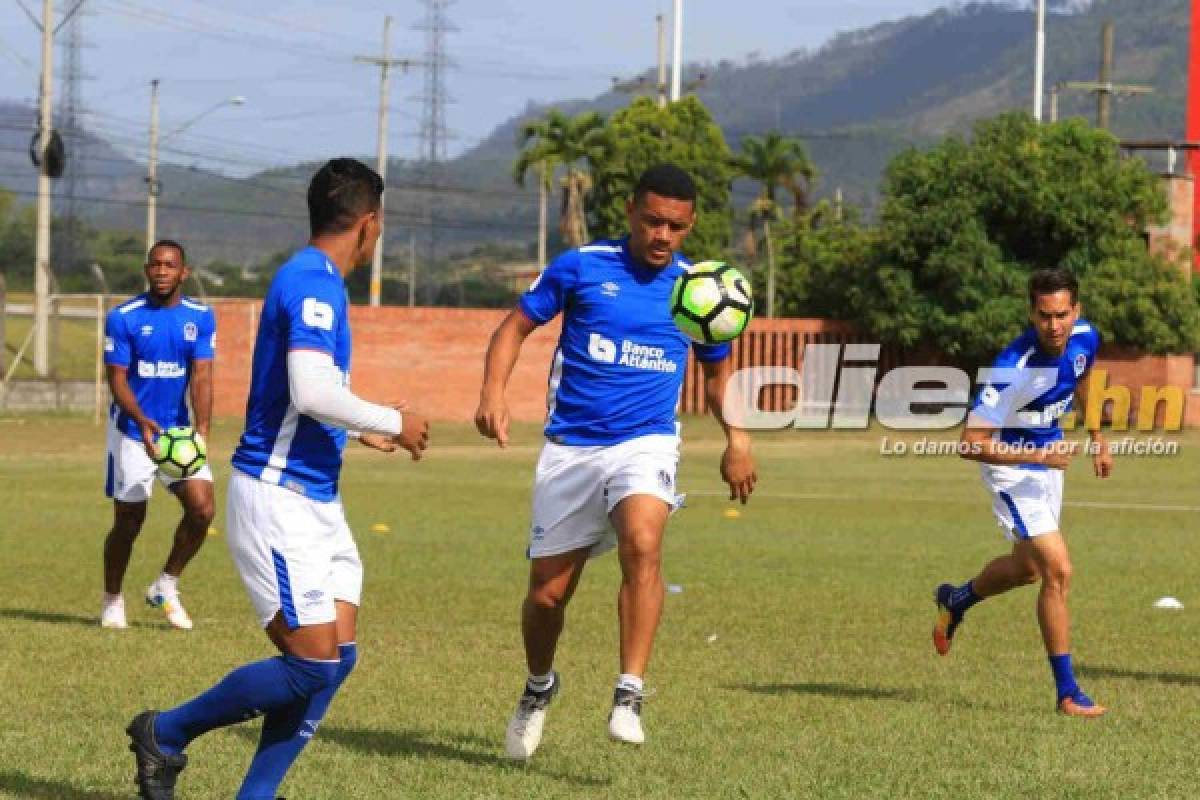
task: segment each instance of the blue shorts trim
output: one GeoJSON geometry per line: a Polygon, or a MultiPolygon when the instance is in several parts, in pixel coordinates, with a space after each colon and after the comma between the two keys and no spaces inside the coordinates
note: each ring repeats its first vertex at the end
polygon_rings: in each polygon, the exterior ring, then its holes
{"type": "Polygon", "coordinates": [[[1005,503],[1009,510],[1013,518],[1016,531],[1022,539],[1029,539],[1030,536],[1024,523],[1019,514],[1016,506],[1009,494],[1003,491],[999,491],[998,494],[1005,503]]]}
{"type": "Polygon", "coordinates": [[[273,548],[271,550],[279,589],[281,610],[288,628],[294,630],[301,626],[295,610],[287,565],[283,555],[273,548]]]}

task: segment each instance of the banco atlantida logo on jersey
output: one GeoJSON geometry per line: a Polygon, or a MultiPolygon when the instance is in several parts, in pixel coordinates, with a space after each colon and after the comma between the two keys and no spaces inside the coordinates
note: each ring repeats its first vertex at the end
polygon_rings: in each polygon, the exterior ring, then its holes
{"type": "Polygon", "coordinates": [[[137,373],[140,378],[180,378],[186,376],[186,368],[181,364],[171,361],[160,361],[154,362],[139,360],[137,364],[137,373]]]}
{"type": "Polygon", "coordinates": [[[588,354],[594,361],[645,370],[670,373],[675,373],[678,369],[677,362],[666,357],[664,348],[643,345],[627,340],[622,340],[619,349],[615,341],[606,338],[600,334],[592,332],[589,337],[588,354]]]}

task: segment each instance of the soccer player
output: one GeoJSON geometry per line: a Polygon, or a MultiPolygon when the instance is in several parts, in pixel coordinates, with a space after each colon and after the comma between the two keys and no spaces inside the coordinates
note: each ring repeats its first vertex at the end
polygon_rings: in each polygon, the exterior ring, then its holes
{"type": "MultiPolygon", "coordinates": [[[[1071,716],[1098,717],[1107,710],[1090,699],[1075,682],[1071,661],[1067,597],[1073,569],[1060,524],[1064,472],[1074,452],[1074,445],[1064,442],[1058,419],[1069,410],[1075,396],[1077,408],[1086,411],[1088,378],[1101,340],[1097,330],[1080,316],[1077,280],[1069,270],[1059,268],[1034,271],[1028,286],[1031,325],[997,357],[991,377],[983,385],[961,439],[963,457],[979,462],[984,485],[991,497],[993,513],[1013,545],[1010,553],[991,560],[976,577],[962,585],[941,584],[934,593],[939,615],[932,636],[937,653],[946,655],[967,611],[982,600],[1040,580],[1036,613],[1056,686],[1058,711],[1071,716]]],[[[1103,479],[1112,473],[1113,460],[1100,430],[1089,430],[1095,475],[1103,479]]]]}
{"type": "MultiPolygon", "coordinates": [[[[488,349],[476,423],[480,433],[506,446],[510,418],[504,391],[525,337],[562,312],[565,319],[551,370],[546,442],[535,471],[529,546],[530,578],[521,618],[529,677],[506,732],[506,752],[511,758],[528,759],[540,744],[547,706],[561,688],[552,664],[566,609],[588,559],[616,546],[622,575],[618,598],[620,665],[608,727],[611,739],[640,745],[645,739],[641,719],[643,680],[663,605],[664,587],[660,567],[662,539],[669,514],[679,505],[675,481],[679,442],[676,408],[687,362],[689,341],[672,323],[668,300],[674,281],[688,266],[678,250],[695,223],[696,189],[689,174],[674,165],[658,165],[642,174],[627,205],[629,236],[563,252],[544,271],[494,333],[488,349]]],[[[703,369],[706,397],[728,438],[720,469],[734,496],[745,503],[756,481],[748,434],[725,423],[721,414],[723,395],[730,373],[728,344],[693,347],[703,369]]]]}
{"type": "Polygon", "coordinates": [[[352,351],[344,277],[372,256],[380,231],[382,179],[357,160],[341,158],[326,163],[313,177],[307,195],[311,234],[310,245],[294,254],[276,273],[264,299],[254,352],[245,430],[234,455],[227,510],[228,545],[262,627],[281,655],[236,668],[208,691],[169,711],[140,713],[127,728],[137,765],[137,782],[144,800],[172,800],[178,773],[187,765],[184,750],[193,739],[213,729],[265,715],[260,742],[236,799],[273,800],[286,772],[317,729],[333,697],[357,661],[356,624],[363,570],[340,500],[338,484],[347,430],[367,446],[390,453],[400,446],[419,459],[428,442],[428,422],[413,412],[400,413],[401,405],[376,405],[357,398],[347,386],[352,351]]]}
{"type": "Polygon", "coordinates": [[[150,248],[144,270],[149,290],[110,311],[106,319],[105,356],[106,374],[112,397],[107,436],[106,494],[114,502],[114,522],[103,547],[104,593],[100,621],[104,628],[124,629],[128,627],[122,588],[134,541],[141,531],[156,476],[179,500],[184,510],[163,570],[145,592],[146,602],[163,610],[170,625],[188,631],[194,624],[179,600],[178,581],[183,570],[204,543],[214,512],[213,478],[208,465],[186,480],[173,480],[159,472],[154,460],[158,455],[154,440],[164,428],[189,425],[188,392],[195,412],[195,429],[203,438],[209,434],[213,396],[212,371],[215,343],[215,317],[210,308],[182,295],[182,287],[190,274],[183,245],[171,240],[160,240],[150,248]]]}

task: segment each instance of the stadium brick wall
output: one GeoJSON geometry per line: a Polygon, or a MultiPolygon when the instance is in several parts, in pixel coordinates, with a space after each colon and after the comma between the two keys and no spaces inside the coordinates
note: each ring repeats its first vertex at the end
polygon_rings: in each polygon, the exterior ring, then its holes
{"type": "MultiPolygon", "coordinates": [[[[496,310],[354,306],[350,312],[355,342],[351,381],[357,394],[378,402],[404,400],[436,420],[470,421],[477,403],[484,354],[492,331],[508,312],[496,310]]],[[[814,319],[755,320],[749,332],[737,342],[733,358],[736,366],[787,365],[800,369],[804,345],[811,343],[843,343],[867,341],[846,322],[814,319]]],[[[260,300],[216,300],[219,343],[215,372],[216,414],[237,416],[244,413],[260,300]]],[[[1180,386],[1187,394],[1187,424],[1200,425],[1200,405],[1191,394],[1194,361],[1191,356],[1148,356],[1107,347],[1097,365],[1110,370],[1109,384],[1130,387],[1135,410],[1142,386],[1180,386]]],[[[547,375],[559,330],[557,320],[530,335],[509,385],[509,402],[514,419],[535,422],[544,418],[547,375]]],[[[685,413],[704,411],[702,388],[693,363],[685,382],[682,409],[685,413]]],[[[789,408],[795,401],[794,391],[782,388],[764,391],[762,406],[775,409],[789,408]]],[[[884,347],[879,360],[880,375],[903,361],[901,354],[884,347]]]]}

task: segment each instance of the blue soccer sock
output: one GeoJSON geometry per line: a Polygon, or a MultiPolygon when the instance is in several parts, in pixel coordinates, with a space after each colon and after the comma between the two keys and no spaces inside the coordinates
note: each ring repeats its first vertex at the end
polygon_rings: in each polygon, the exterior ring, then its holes
{"type": "Polygon", "coordinates": [[[950,610],[956,613],[963,613],[984,599],[976,594],[973,587],[973,581],[969,581],[961,586],[957,587],[951,592],[949,606],[950,610]]]}
{"type": "Polygon", "coordinates": [[[288,770],[315,733],[335,694],[355,666],[357,659],[356,643],[339,644],[340,662],[335,680],[328,686],[309,697],[267,713],[264,719],[259,746],[235,800],[274,800],[277,790],[288,770]]]}
{"type": "Polygon", "coordinates": [[[1055,679],[1058,702],[1065,697],[1079,693],[1080,689],[1074,678],[1070,654],[1050,655],[1048,659],[1055,679]]]}
{"type": "Polygon", "coordinates": [[[336,679],[339,663],[335,661],[312,660],[285,655],[245,665],[231,672],[212,688],[176,708],[159,713],[155,722],[155,737],[161,749],[170,754],[181,752],[193,739],[211,730],[248,720],[260,714],[291,705],[314,694],[331,685],[336,679]]]}

